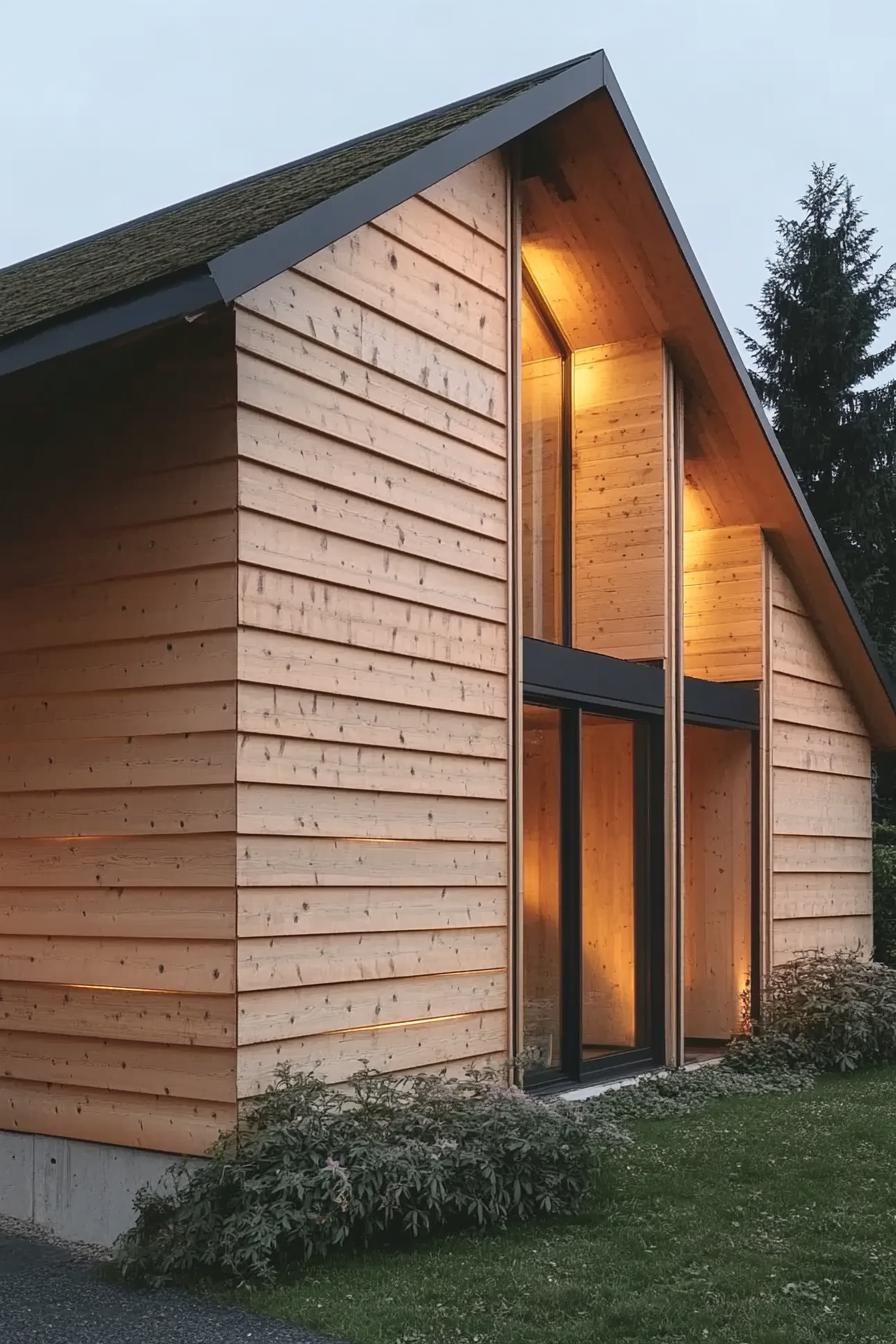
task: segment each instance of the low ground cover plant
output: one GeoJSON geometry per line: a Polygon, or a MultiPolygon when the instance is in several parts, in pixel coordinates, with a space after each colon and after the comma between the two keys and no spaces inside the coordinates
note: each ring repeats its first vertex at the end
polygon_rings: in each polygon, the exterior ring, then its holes
{"type": "Polygon", "coordinates": [[[185,1277],[217,1277],[240,1283],[261,1283],[333,1250],[451,1228],[503,1226],[542,1215],[566,1216],[577,1212],[599,1174],[603,1158],[633,1142],[630,1122],[686,1115],[717,1099],[746,1095],[782,1094],[810,1087],[817,1073],[896,1061],[896,970],[845,952],[829,957],[812,954],[774,970],[763,987],[762,1020],[732,1042],[716,1067],[648,1075],[633,1086],[618,1087],[589,1102],[537,1099],[491,1074],[472,1074],[461,1081],[437,1074],[402,1078],[363,1070],[338,1091],[311,1076],[282,1069],[273,1087],[253,1103],[236,1133],[222,1140],[205,1165],[172,1169],[168,1189],[139,1193],[136,1224],[118,1244],[117,1267],[126,1278],[156,1282],[185,1277]]]}

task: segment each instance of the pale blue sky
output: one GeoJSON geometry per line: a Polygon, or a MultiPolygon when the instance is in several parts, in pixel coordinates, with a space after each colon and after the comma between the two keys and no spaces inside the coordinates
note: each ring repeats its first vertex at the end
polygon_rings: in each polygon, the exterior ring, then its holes
{"type": "Polygon", "coordinates": [[[0,66],[3,196],[0,211],[0,266],[152,209],[603,45],[729,325],[746,325],[774,239],[774,216],[791,210],[814,158],[835,159],[856,184],[889,259],[896,259],[896,103],[892,55],[896,41],[896,7],[884,0],[622,0],[448,0],[313,0],[47,0],[5,8],[0,66]]]}

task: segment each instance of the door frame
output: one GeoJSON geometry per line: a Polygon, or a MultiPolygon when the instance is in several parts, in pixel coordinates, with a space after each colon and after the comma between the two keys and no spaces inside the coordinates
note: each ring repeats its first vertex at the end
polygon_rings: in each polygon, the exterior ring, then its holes
{"type": "MultiPolygon", "coordinates": [[[[564,1054],[561,1068],[527,1078],[526,1086],[564,1089],[588,1077],[609,1077],[666,1062],[665,1032],[668,992],[681,978],[680,955],[670,962],[663,923],[665,918],[665,777],[664,718],[666,693],[664,669],[656,664],[639,663],[526,637],[522,639],[522,701],[577,712],[591,712],[625,718],[650,725],[649,786],[636,791],[636,825],[648,841],[635,849],[648,867],[651,908],[661,929],[652,933],[652,949],[646,954],[651,968],[641,973],[649,982],[652,1050],[619,1053],[585,1067],[571,1059],[571,1049],[564,1054]]],[[[750,730],[753,735],[754,790],[752,815],[754,936],[752,984],[758,994],[758,952],[761,939],[758,912],[761,877],[758,795],[760,772],[758,687],[751,683],[717,683],[686,676],[683,680],[683,722],[750,730]]],[[[513,993],[517,1006],[513,1048],[518,1054],[522,1043],[523,908],[521,866],[516,868],[513,908],[516,924],[514,940],[513,993]]],[[[581,771],[577,758],[573,777],[563,744],[561,760],[561,819],[569,813],[568,795],[581,771]]],[[[568,867],[573,862],[580,866],[581,857],[564,832],[567,869],[581,896],[581,874],[568,867]]],[[[576,985],[566,988],[563,1007],[568,1016],[572,1002],[578,1005],[581,970],[576,985]]],[[[572,935],[567,928],[562,945],[563,956],[575,959],[576,953],[567,951],[572,935]]],[[[561,873],[561,892],[567,881],[561,873]]]]}
{"type": "MultiPolygon", "coordinates": [[[[560,717],[560,832],[559,837],[560,885],[561,1045],[559,1065],[544,1069],[527,1069],[525,1083],[529,1090],[563,1090],[574,1084],[651,1067],[662,1060],[662,1014],[664,994],[663,910],[662,717],[651,713],[636,714],[593,696],[583,701],[577,693],[547,693],[524,686],[523,702],[558,710],[560,717]],[[641,1045],[592,1060],[582,1058],[582,971],[584,947],[582,932],[582,823],[581,754],[582,714],[597,714],[632,723],[634,742],[633,816],[634,852],[636,1033],[641,1045]]],[[[517,914],[522,924],[525,915],[520,901],[517,914]]],[[[522,981],[522,963],[517,970],[522,981]]]]}

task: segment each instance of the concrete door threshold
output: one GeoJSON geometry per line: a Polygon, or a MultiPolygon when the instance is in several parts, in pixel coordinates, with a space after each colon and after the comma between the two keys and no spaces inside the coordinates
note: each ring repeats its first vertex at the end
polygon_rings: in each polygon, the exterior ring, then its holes
{"type": "MultiPolygon", "coordinates": [[[[665,1067],[658,1067],[592,1084],[578,1085],[558,1094],[562,1099],[573,1100],[587,1100],[604,1094],[622,1087],[636,1086],[646,1078],[656,1078],[667,1076],[671,1071],[665,1067]]],[[[717,1065],[722,1058],[721,1054],[700,1059],[683,1065],[686,1072],[717,1065]]]]}

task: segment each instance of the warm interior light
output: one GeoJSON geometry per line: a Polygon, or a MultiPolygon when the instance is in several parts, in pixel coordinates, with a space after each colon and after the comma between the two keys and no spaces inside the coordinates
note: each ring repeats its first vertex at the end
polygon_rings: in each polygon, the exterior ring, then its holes
{"type": "Polygon", "coordinates": [[[62,988],[68,990],[82,990],[115,993],[122,993],[152,995],[163,997],[180,997],[191,991],[150,988],[131,986],[116,986],[71,982],[62,983],[52,982],[55,988],[62,988]]]}
{"type": "Polygon", "coordinates": [[[332,1031],[318,1034],[319,1035],[346,1035],[358,1033],[378,1032],[393,1029],[462,1019],[480,1015],[482,1013],[496,1010],[478,1009],[470,1013],[456,1013],[430,1017],[404,1020],[373,1025],[339,1028],[332,1031]]]}

